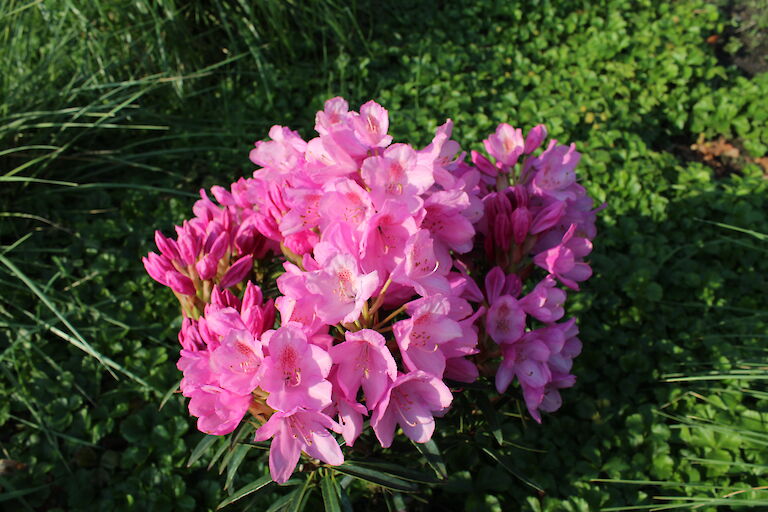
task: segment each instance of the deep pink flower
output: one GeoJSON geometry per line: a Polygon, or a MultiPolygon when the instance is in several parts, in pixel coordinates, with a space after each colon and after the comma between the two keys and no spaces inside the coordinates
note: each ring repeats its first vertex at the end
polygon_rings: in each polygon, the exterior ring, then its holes
{"type": "Polygon", "coordinates": [[[509,295],[503,295],[496,300],[489,308],[486,317],[486,330],[493,340],[500,344],[509,344],[513,343],[522,337],[525,327],[526,314],[516,299],[509,295]]]}
{"type": "Polygon", "coordinates": [[[564,312],[563,305],[566,299],[566,293],[562,290],[556,288],[556,283],[553,277],[549,274],[545,279],[538,283],[532,292],[519,300],[519,304],[524,311],[528,314],[543,322],[548,323],[554,322],[562,318],[564,312]]]}
{"type": "Polygon", "coordinates": [[[592,271],[588,264],[576,260],[587,255],[592,250],[591,242],[584,238],[574,236],[576,227],[574,223],[568,230],[563,237],[560,244],[536,255],[533,260],[535,264],[543,268],[555,276],[565,285],[575,290],[580,289],[577,283],[586,280],[592,275],[592,271]]]}

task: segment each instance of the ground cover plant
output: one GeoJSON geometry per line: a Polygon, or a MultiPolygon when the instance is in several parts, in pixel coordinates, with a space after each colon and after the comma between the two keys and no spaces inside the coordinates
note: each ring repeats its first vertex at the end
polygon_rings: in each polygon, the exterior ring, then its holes
{"type": "MultiPolygon", "coordinates": [[[[14,510],[212,510],[250,483],[253,492],[227,506],[232,509],[334,505],[380,509],[600,510],[724,501],[720,510],[761,504],[765,491],[739,492],[765,485],[763,361],[766,311],[765,244],[752,233],[766,233],[766,179],[759,159],[766,156],[766,74],[747,75],[723,58],[710,36],[728,37],[730,21],[717,5],[691,0],[666,4],[647,1],[486,3],[395,3],[383,9],[366,2],[232,2],[94,2],[76,8],[69,2],[7,2],[0,8],[2,52],[0,124],[0,277],[5,288],[0,300],[1,369],[0,432],[2,505],[14,510]],[[356,106],[373,97],[391,111],[392,138],[424,147],[443,118],[454,120],[456,141],[467,148],[505,122],[528,129],[543,121],[556,139],[575,143],[583,156],[579,167],[589,194],[608,204],[599,221],[600,242],[589,258],[596,275],[572,307],[580,319],[581,337],[597,348],[576,359],[577,382],[560,411],[533,425],[512,398],[475,407],[475,422],[446,416],[433,439],[442,456],[421,452],[407,440],[393,442],[401,468],[379,464],[329,478],[288,480],[283,486],[258,482],[268,471],[258,445],[210,441],[194,429],[176,389],[177,330],[182,326],[173,299],[146,277],[140,264],[155,228],[182,222],[197,197],[190,191],[232,181],[250,172],[243,149],[273,124],[288,124],[307,137],[323,101],[341,94],[356,106]],[[720,136],[746,156],[715,171],[689,147],[720,136]]],[[[467,389],[472,403],[478,404],[485,390],[467,389]]],[[[361,445],[359,459],[372,459],[361,445]]]]}

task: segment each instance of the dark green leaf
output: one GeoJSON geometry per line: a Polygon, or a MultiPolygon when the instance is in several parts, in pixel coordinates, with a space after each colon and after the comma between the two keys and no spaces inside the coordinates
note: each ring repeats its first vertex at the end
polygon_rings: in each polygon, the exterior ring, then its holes
{"type": "Polygon", "coordinates": [[[419,483],[435,484],[440,482],[429,474],[425,472],[409,468],[398,464],[382,461],[360,460],[352,460],[351,462],[358,466],[361,466],[392,475],[402,479],[419,483]]]}
{"type": "Polygon", "coordinates": [[[296,497],[292,501],[288,508],[289,512],[299,512],[303,510],[313,485],[315,473],[311,473],[304,481],[304,484],[300,488],[296,490],[296,497]]]}
{"type": "Polygon", "coordinates": [[[336,471],[345,474],[355,477],[361,480],[394,490],[406,492],[417,492],[418,486],[412,482],[407,481],[392,475],[347,462],[340,466],[328,466],[336,471]]]}
{"type": "Polygon", "coordinates": [[[497,411],[486,394],[477,394],[478,405],[484,417],[488,424],[488,428],[498,444],[501,445],[503,442],[503,437],[499,417],[497,411]]]}
{"type": "Polygon", "coordinates": [[[414,445],[424,457],[427,462],[441,480],[447,478],[447,469],[439,449],[434,440],[431,439],[425,443],[413,443],[414,445]]]}
{"type": "Polygon", "coordinates": [[[191,466],[204,455],[215,442],[222,439],[220,436],[205,435],[200,441],[192,452],[187,463],[187,467],[191,466]]]}
{"type": "Polygon", "coordinates": [[[236,447],[234,453],[227,466],[227,475],[224,490],[228,489],[232,483],[239,467],[251,447],[252,446],[243,444],[236,447]]]}
{"type": "Polygon", "coordinates": [[[288,494],[280,498],[273,503],[265,512],[276,512],[284,509],[290,506],[295,501],[303,488],[299,488],[292,491],[288,494]]]}
{"type": "Polygon", "coordinates": [[[339,501],[340,488],[333,475],[331,470],[327,470],[320,483],[324,506],[326,512],[341,512],[339,501]]]}
{"type": "Polygon", "coordinates": [[[527,485],[540,492],[544,492],[543,488],[524,475],[513,469],[509,463],[497,453],[491,449],[485,447],[481,449],[485,453],[501,466],[504,469],[512,475],[520,480],[527,485]]]}
{"type": "Polygon", "coordinates": [[[218,510],[246,496],[262,489],[272,483],[271,475],[265,475],[265,476],[246,485],[237,490],[229,497],[221,502],[217,507],[218,510]]]}

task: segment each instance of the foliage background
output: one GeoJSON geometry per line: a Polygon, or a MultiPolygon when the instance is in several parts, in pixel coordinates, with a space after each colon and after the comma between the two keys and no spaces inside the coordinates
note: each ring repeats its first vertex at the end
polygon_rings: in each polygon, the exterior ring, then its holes
{"type": "MultiPolygon", "coordinates": [[[[442,450],[449,482],[418,486],[418,492],[400,493],[337,474],[349,506],[373,509],[587,511],[697,503],[724,510],[765,504],[765,491],[750,490],[767,484],[765,368],[767,244],[758,234],[768,232],[765,170],[758,159],[768,154],[768,75],[762,67],[768,11],[756,1],[742,3],[752,17],[726,3],[686,0],[671,3],[642,0],[492,2],[248,1],[99,0],[92,2],[8,0],[0,7],[0,308],[0,507],[18,510],[211,510],[234,490],[266,474],[261,450],[224,451],[239,462],[239,471],[207,469],[210,452],[187,467],[190,452],[203,438],[175,394],[178,320],[173,297],[145,275],[138,258],[151,249],[154,228],[167,232],[189,214],[197,188],[226,183],[252,171],[246,152],[274,124],[287,125],[310,137],[315,112],[329,96],[344,95],[354,107],[373,97],[389,110],[394,139],[425,145],[446,117],[454,119],[456,139],[472,150],[501,121],[527,129],[542,121],[561,142],[575,142],[583,155],[579,176],[594,198],[606,202],[592,259],[596,274],[570,309],[579,316],[585,353],[576,361],[577,387],[564,393],[565,406],[540,426],[521,418],[514,399],[478,406],[486,392],[473,389],[439,425],[435,441],[442,450]],[[737,152],[710,160],[690,146],[723,135],[737,152]]],[[[388,458],[416,470],[430,470],[413,444],[400,443],[390,453],[372,452],[363,441],[352,456],[388,458]]],[[[292,490],[272,486],[231,506],[262,510],[292,490]]],[[[300,501],[319,508],[323,496],[310,480],[300,501]]]]}

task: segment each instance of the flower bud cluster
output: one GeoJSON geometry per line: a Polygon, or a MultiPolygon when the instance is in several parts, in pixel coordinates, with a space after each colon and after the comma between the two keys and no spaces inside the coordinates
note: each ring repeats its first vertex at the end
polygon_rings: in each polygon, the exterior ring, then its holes
{"type": "Polygon", "coordinates": [[[193,208],[194,217],[175,227],[177,239],[165,237],[159,230],[155,232],[155,242],[160,254],[151,251],[142,261],[147,272],[154,280],[172,289],[179,301],[186,316],[197,317],[211,298],[214,285],[224,289],[241,284],[251,273],[255,260],[264,258],[268,251],[276,249],[276,245],[263,236],[255,226],[255,216],[251,210],[234,206],[222,208],[213,203],[201,189],[201,199],[196,202],[193,208]]]}
{"type": "Polygon", "coordinates": [[[436,418],[448,411],[454,397],[446,382],[474,382],[482,373],[495,376],[497,389],[503,393],[516,377],[531,415],[540,422],[539,410],[552,411],[560,407],[559,389],[573,385],[571,362],[581,349],[574,318],[561,323],[566,295],[557,283],[576,289],[592,272],[583,259],[590,251],[595,222],[590,200],[574,176],[578,152],[552,142],[539,156],[533,156],[547,135],[543,127],[535,127],[528,136],[504,124],[484,142],[491,160],[473,151],[470,165],[451,135],[451,120],[438,128],[430,144],[422,149],[391,141],[388,112],[372,100],[354,112],[342,98],[333,98],[316,116],[317,137],[307,141],[286,127],[274,126],[269,141],[257,142],[249,157],[259,167],[251,177],[211,190],[221,207],[204,197],[196,206],[196,218],[177,229],[178,241],[156,237],[162,255],[151,254],[144,262],[151,277],[172,288],[181,301],[188,294],[205,303],[185,318],[179,338],[183,348],[178,366],[185,376],[180,387],[201,430],[213,434],[229,434],[249,412],[261,425],[254,434],[257,441],[271,440],[270,471],[276,482],[287,481],[303,452],[334,466],[344,461],[334,431],[351,447],[364,430],[365,417],[382,447],[391,446],[397,426],[414,442],[428,442],[434,431],[436,418]],[[271,248],[285,271],[275,280],[279,295],[267,301],[252,282],[246,283],[242,301],[228,289],[248,276],[238,270],[239,262],[265,257],[271,248]],[[538,268],[544,278],[534,286],[526,283],[538,268]]]}

